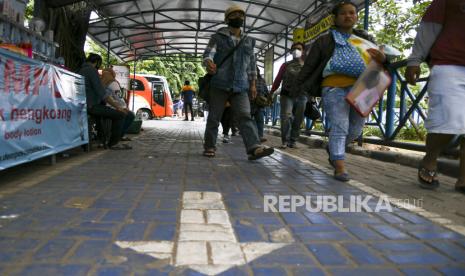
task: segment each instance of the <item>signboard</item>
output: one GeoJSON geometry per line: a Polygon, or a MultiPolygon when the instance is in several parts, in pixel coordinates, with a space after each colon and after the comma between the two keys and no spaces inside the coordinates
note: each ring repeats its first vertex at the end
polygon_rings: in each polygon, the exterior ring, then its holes
{"type": "Polygon", "coordinates": [[[272,85],[273,81],[273,73],[274,53],[274,47],[270,47],[265,53],[264,60],[264,67],[265,73],[264,71],[265,81],[267,85],[272,85]]]}
{"type": "Polygon", "coordinates": [[[293,32],[293,43],[299,42],[304,43],[304,39],[305,29],[303,28],[295,28],[293,32]]]}
{"type": "Polygon", "coordinates": [[[6,50],[0,49],[0,170],[50,155],[88,143],[88,131],[86,105],[85,85],[83,77],[58,67],[17,55],[6,50]]]}
{"type": "Polygon", "coordinates": [[[303,39],[305,43],[311,43],[320,35],[329,29],[334,23],[334,18],[332,15],[328,15],[322,19],[317,23],[306,29],[304,33],[303,39]]]}
{"type": "Polygon", "coordinates": [[[116,74],[116,79],[119,83],[122,89],[129,90],[130,69],[128,65],[113,65],[112,68],[116,74]]]}

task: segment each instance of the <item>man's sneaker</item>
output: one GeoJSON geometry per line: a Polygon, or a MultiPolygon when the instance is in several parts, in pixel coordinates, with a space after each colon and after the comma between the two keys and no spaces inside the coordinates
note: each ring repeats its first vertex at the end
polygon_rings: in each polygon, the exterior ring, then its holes
{"type": "Polygon", "coordinates": [[[286,149],[287,148],[287,144],[282,144],[280,147],[280,149],[286,149]]]}
{"type": "Polygon", "coordinates": [[[230,143],[230,139],[229,136],[225,135],[223,138],[223,141],[221,142],[226,143],[230,143]]]}

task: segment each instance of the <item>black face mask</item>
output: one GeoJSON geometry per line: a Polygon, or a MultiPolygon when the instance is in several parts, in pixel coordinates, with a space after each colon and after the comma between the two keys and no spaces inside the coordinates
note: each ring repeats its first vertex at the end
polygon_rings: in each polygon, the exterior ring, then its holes
{"type": "Polygon", "coordinates": [[[228,26],[235,28],[239,28],[243,26],[244,20],[245,19],[239,18],[232,18],[234,19],[229,19],[228,22],[228,26]]]}

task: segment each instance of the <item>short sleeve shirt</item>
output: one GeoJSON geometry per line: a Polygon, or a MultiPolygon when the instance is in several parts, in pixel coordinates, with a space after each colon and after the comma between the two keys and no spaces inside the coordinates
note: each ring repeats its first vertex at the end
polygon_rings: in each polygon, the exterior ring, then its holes
{"type": "Polygon", "coordinates": [[[460,65],[465,66],[465,0],[433,0],[422,19],[423,22],[428,22],[442,25],[442,30],[435,42],[430,52],[431,60],[431,65],[460,65]]]}

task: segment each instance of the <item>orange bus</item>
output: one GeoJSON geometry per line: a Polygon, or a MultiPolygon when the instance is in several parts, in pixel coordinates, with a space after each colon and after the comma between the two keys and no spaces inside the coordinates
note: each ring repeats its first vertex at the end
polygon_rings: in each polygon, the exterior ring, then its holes
{"type": "Polygon", "coordinates": [[[134,79],[134,75],[130,75],[130,89],[127,100],[129,109],[131,110],[143,120],[149,120],[155,118],[172,117],[173,113],[173,104],[168,83],[164,76],[141,74],[136,74],[134,79]]]}

